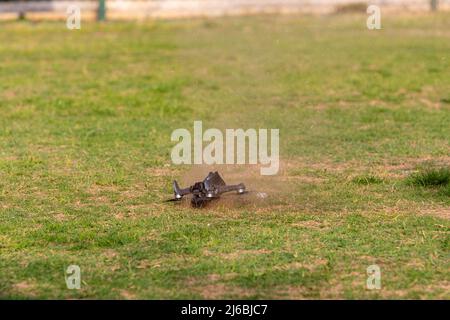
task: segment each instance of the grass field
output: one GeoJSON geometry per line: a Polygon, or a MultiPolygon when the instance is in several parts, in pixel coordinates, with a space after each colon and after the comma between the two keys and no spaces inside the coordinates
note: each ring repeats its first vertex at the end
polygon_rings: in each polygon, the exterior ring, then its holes
{"type": "Polygon", "coordinates": [[[450,188],[450,15],[383,16],[383,31],[368,31],[365,15],[337,15],[325,17],[271,16],[135,23],[84,23],[81,31],[68,31],[63,23],[4,22],[0,24],[0,298],[153,298],[450,298],[449,246],[450,188]],[[201,210],[161,202],[171,196],[171,181],[198,172],[194,168],[170,164],[171,132],[178,127],[192,130],[193,120],[203,120],[204,127],[233,128],[280,128],[281,174],[265,178],[243,173],[228,173],[229,182],[248,182],[254,190],[267,190],[269,196],[265,201],[225,202],[201,210]],[[68,291],[64,278],[66,268],[73,263],[81,267],[82,289],[68,291]],[[366,290],[366,268],[374,263],[381,267],[381,290],[366,290]]]}

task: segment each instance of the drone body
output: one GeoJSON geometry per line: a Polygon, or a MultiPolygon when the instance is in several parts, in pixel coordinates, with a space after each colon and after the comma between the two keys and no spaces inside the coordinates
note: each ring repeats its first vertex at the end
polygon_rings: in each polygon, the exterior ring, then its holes
{"type": "Polygon", "coordinates": [[[210,172],[204,180],[184,189],[180,188],[176,180],[173,182],[174,196],[175,196],[174,201],[182,199],[184,195],[192,194],[191,204],[195,207],[202,207],[208,202],[212,200],[220,198],[221,194],[232,191],[236,191],[238,194],[244,194],[246,189],[244,184],[242,183],[235,185],[226,185],[226,184],[217,171],[215,172],[210,172]]]}

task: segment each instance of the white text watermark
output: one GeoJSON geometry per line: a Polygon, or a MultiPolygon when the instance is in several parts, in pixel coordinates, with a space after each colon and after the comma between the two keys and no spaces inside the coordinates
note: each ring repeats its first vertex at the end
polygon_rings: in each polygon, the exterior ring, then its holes
{"type": "Polygon", "coordinates": [[[206,164],[210,165],[215,164],[261,164],[260,171],[261,175],[274,175],[278,173],[279,169],[279,129],[270,129],[270,155],[268,151],[269,133],[269,129],[248,129],[244,131],[243,129],[226,129],[224,134],[221,130],[213,128],[208,129],[203,132],[202,121],[194,121],[193,138],[189,130],[182,128],[174,130],[171,135],[171,141],[179,141],[179,143],[173,147],[171,154],[171,159],[174,164],[206,164]],[[204,149],[203,142],[209,142],[204,149]]]}
{"type": "Polygon", "coordinates": [[[368,266],[366,272],[367,270],[368,279],[367,277],[366,285],[367,289],[372,290],[377,289],[377,290],[381,289],[381,270],[379,266],[377,265],[370,265],[371,266],[368,266]]]}
{"type": "Polygon", "coordinates": [[[66,269],[65,276],[65,280],[67,288],[71,290],[78,289],[82,288],[81,287],[81,271],[79,266],[77,265],[71,265],[66,269]]]}

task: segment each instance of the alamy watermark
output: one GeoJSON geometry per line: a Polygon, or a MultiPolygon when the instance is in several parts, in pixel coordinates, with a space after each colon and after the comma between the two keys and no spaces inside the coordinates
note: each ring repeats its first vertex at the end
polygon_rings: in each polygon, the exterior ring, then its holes
{"type": "Polygon", "coordinates": [[[79,6],[75,5],[70,5],[67,7],[66,14],[67,14],[66,25],[67,29],[72,30],[76,29],[79,30],[81,29],[81,10],[79,6]]]}
{"type": "Polygon", "coordinates": [[[367,9],[367,14],[371,15],[367,18],[366,23],[366,25],[369,30],[377,30],[381,29],[381,10],[379,6],[375,5],[369,5],[367,9]]]}
{"type": "Polygon", "coordinates": [[[71,290],[78,289],[82,288],[81,287],[81,270],[79,266],[77,265],[72,265],[68,266],[65,272],[65,280],[67,288],[71,290]]]}
{"type": "Polygon", "coordinates": [[[244,131],[243,129],[226,129],[224,134],[221,130],[214,128],[207,129],[203,132],[202,121],[194,121],[193,134],[193,139],[190,131],[184,128],[180,128],[173,131],[171,135],[171,141],[179,141],[179,143],[173,147],[171,154],[171,159],[174,164],[206,164],[210,165],[215,164],[261,164],[260,171],[261,175],[274,175],[278,173],[279,169],[279,129],[270,129],[270,155],[268,151],[269,133],[269,129],[248,129],[244,131]],[[204,149],[203,142],[209,142],[204,149]]]}
{"type": "Polygon", "coordinates": [[[367,273],[368,277],[366,281],[366,285],[367,289],[372,290],[378,289],[377,290],[381,289],[381,270],[379,266],[377,265],[371,265],[367,267],[367,273]]]}

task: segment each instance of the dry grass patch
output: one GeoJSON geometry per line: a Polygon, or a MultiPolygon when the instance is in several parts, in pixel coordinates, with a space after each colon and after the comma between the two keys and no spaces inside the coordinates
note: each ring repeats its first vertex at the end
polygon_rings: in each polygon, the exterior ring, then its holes
{"type": "Polygon", "coordinates": [[[276,270],[291,270],[306,269],[311,272],[315,271],[316,270],[321,267],[325,266],[329,263],[327,259],[315,259],[314,261],[310,262],[292,262],[287,264],[281,265],[275,267],[276,270]]]}
{"type": "Polygon", "coordinates": [[[269,254],[273,252],[271,250],[263,249],[257,249],[253,250],[237,250],[233,252],[227,253],[220,253],[212,252],[208,250],[203,251],[203,255],[208,256],[213,256],[228,260],[234,260],[242,258],[245,258],[245,256],[252,255],[256,255],[269,254]]]}
{"type": "Polygon", "coordinates": [[[214,283],[216,284],[211,284],[199,287],[192,288],[193,292],[195,292],[201,295],[203,299],[219,299],[229,297],[238,297],[241,299],[249,298],[255,294],[256,291],[245,288],[238,287],[236,286],[228,285],[221,283],[214,283]]]}
{"type": "Polygon", "coordinates": [[[449,220],[450,218],[450,208],[448,207],[438,207],[440,208],[424,209],[420,209],[420,211],[419,211],[421,215],[431,215],[435,216],[449,220]]]}
{"type": "Polygon", "coordinates": [[[234,285],[223,283],[234,278],[238,275],[234,273],[228,273],[223,275],[215,274],[208,274],[205,278],[195,277],[188,278],[186,285],[189,289],[189,291],[199,295],[204,299],[221,299],[233,297],[237,297],[241,299],[249,298],[255,294],[254,290],[234,285]]]}
{"type": "Polygon", "coordinates": [[[37,283],[33,280],[25,280],[16,283],[12,285],[12,292],[21,295],[29,297],[34,297],[36,296],[38,291],[38,287],[37,283]]]}

